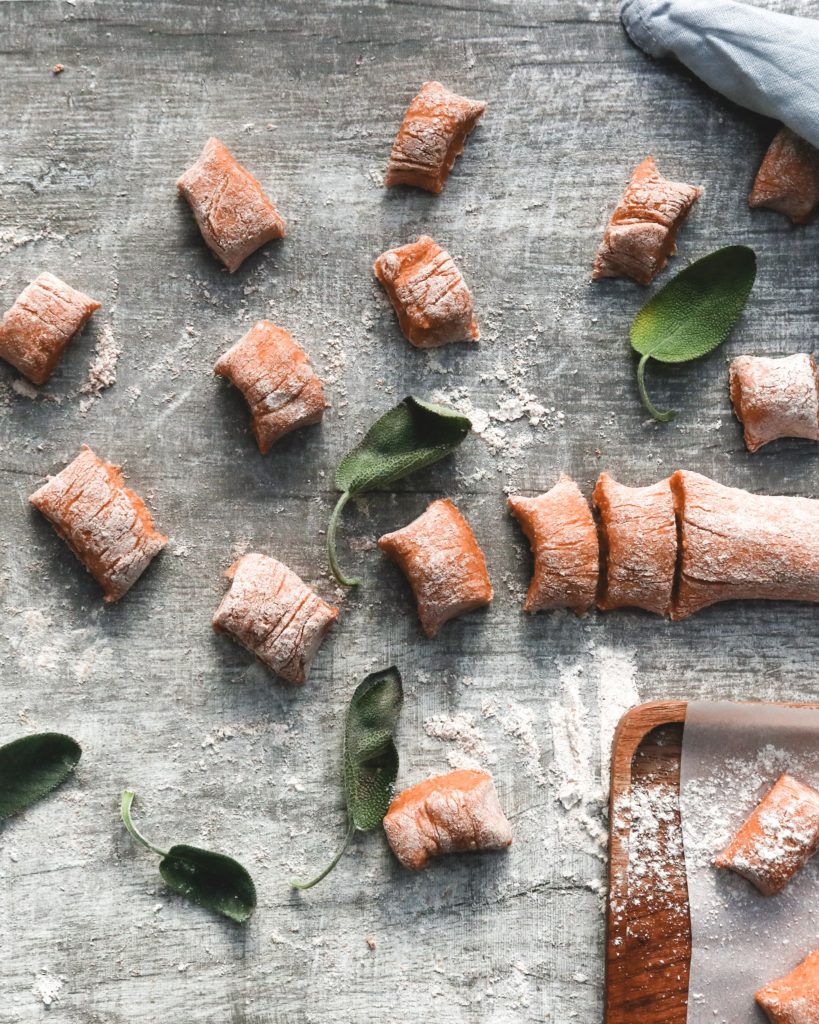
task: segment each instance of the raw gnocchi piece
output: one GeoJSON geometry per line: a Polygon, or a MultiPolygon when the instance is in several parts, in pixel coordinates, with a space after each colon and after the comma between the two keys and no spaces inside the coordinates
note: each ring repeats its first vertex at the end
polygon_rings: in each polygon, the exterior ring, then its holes
{"type": "Polygon", "coordinates": [[[445,499],[433,501],[422,515],[402,529],[382,536],[377,544],[399,567],[408,579],[417,602],[419,619],[426,637],[433,638],[446,621],[491,603],[493,595],[484,557],[466,520],[451,501],[445,499]]]}
{"type": "Polygon", "coordinates": [[[508,847],[512,841],[511,829],[500,805],[491,775],[483,771],[466,769],[431,778],[404,791],[394,798],[384,819],[384,826],[388,841],[395,855],[404,867],[414,870],[424,868],[432,857],[455,852],[498,850],[508,847]]]}
{"type": "Polygon", "coordinates": [[[419,92],[410,103],[396,137],[389,160],[385,181],[387,187],[402,185],[414,186],[436,194],[441,192],[458,156],[462,153],[466,139],[486,109],[485,103],[472,100],[449,91],[440,82],[430,81],[423,84],[419,92]]]}
{"type": "Polygon", "coordinates": [[[770,983],[756,993],[755,999],[766,1014],[772,1024],[819,1024],[819,950],[814,950],[788,974],[770,983]]]}
{"type": "Polygon", "coordinates": [[[678,586],[671,618],[682,619],[716,602],[737,599],[762,599],[819,602],[819,501],[810,498],[760,495],[724,486],[693,471],[677,471],[671,478],[681,543],[678,586]]]}
{"type": "Polygon", "coordinates": [[[304,684],[315,656],[327,633],[337,619],[338,609],[325,602],[294,572],[281,562],[259,553],[250,553],[239,558],[226,572],[230,587],[217,609],[213,619],[213,627],[218,632],[227,634],[255,655],[261,661],[289,683],[296,685],[304,684]]]}
{"type": "Polygon", "coordinates": [[[30,496],[29,500],[51,523],[57,533],[103,588],[105,602],[115,602],[125,595],[168,541],[155,529],[151,515],[141,498],[125,486],[120,469],[99,459],[88,446],[83,446],[79,455],[61,471],[30,496]]]}
{"type": "Polygon", "coordinates": [[[764,445],[779,438],[792,437],[819,440],[819,373],[813,356],[809,354],[796,354],[782,358],[755,357],[746,355],[735,358],[730,365],[729,376],[731,400],[737,417],[743,426],[745,442],[749,451],[754,452],[764,445]]]}
{"type": "Polygon", "coordinates": [[[266,320],[258,322],[235,344],[220,357],[214,368],[214,373],[228,379],[242,392],[250,409],[252,426],[260,451],[265,455],[277,440],[290,431],[319,422],[327,406],[321,381],[315,373],[307,356],[287,331],[266,320]]]}
{"type": "Polygon", "coordinates": [[[702,193],[702,188],[665,179],[659,172],[653,158],[649,155],[634,171],[624,193],[607,226],[594,262],[592,277],[596,279],[629,277],[646,286],[666,266],[669,256],[676,254],[676,236],[693,205],[702,193]]]}
{"type": "Polygon", "coordinates": [[[763,895],[770,896],[779,893],[816,852],[819,847],[819,792],[784,773],[753,811],[727,846],[714,860],[715,867],[731,870],[749,880],[763,895]]]}
{"type": "Polygon", "coordinates": [[[24,289],[4,316],[0,328],[0,356],[12,365],[36,385],[44,384],[51,375],[68,343],[80,332],[101,304],[84,293],[71,287],[52,274],[44,271],[24,289]]]}
{"type": "Polygon", "coordinates": [[[215,256],[233,273],[245,259],[267,242],[284,237],[286,229],[285,223],[254,177],[239,163],[223,143],[212,137],[206,143],[198,159],[177,181],[177,192],[187,200],[206,243],[215,256]]]}
{"type": "Polygon", "coordinates": [[[620,484],[604,472],[599,477],[593,495],[593,503],[599,514],[604,562],[604,585],[598,600],[598,607],[605,610],[623,607],[637,607],[662,615],[668,615],[671,609],[677,554],[677,530],[673,497],[668,478],[648,487],[632,488],[620,484]]]}
{"type": "Polygon", "coordinates": [[[384,252],[374,263],[374,273],[385,289],[398,317],[401,330],[407,339],[418,348],[432,348],[459,341],[477,340],[480,336],[474,313],[473,298],[451,256],[428,236],[419,236],[416,242],[384,252]]]}
{"type": "Polygon", "coordinates": [[[765,207],[784,214],[795,224],[803,224],[811,220],[819,206],[819,151],[788,128],[784,126],[776,135],[765,155],[756,176],[748,201],[751,208],[765,207]]]}
{"type": "Polygon", "coordinates": [[[532,498],[513,496],[508,499],[508,505],[530,543],[534,557],[534,571],[524,606],[524,611],[531,612],[568,606],[581,615],[594,604],[599,576],[599,544],[596,526],[589,505],[576,483],[564,474],[553,488],[540,496],[532,498]]]}

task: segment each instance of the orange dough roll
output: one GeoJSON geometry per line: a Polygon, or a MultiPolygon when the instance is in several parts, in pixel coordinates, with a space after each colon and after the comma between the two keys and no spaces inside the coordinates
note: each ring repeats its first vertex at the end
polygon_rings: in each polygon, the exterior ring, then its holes
{"type": "Polygon", "coordinates": [[[384,287],[399,319],[400,328],[407,339],[418,348],[432,348],[459,341],[477,340],[480,336],[475,316],[472,296],[451,256],[429,236],[419,236],[417,241],[385,252],[377,258],[373,266],[375,275],[384,287]]]}
{"type": "Polygon", "coordinates": [[[752,453],[764,445],[779,438],[792,437],[819,440],[819,373],[813,356],[809,354],[796,354],[782,358],[755,357],[746,355],[735,358],[730,365],[729,376],[731,400],[737,417],[743,425],[745,444],[752,453]]]}
{"type": "Polygon", "coordinates": [[[295,685],[304,685],[313,660],[327,633],[337,618],[339,610],[324,601],[294,572],[281,562],[259,553],[250,553],[239,558],[226,572],[231,585],[214,614],[213,626],[216,631],[230,636],[286,681],[295,685]]]}
{"type": "Polygon", "coordinates": [[[423,514],[405,527],[381,537],[378,541],[379,548],[398,565],[409,581],[417,603],[419,619],[426,637],[434,637],[446,621],[491,603],[493,595],[484,557],[466,520],[450,500],[438,500],[431,503],[423,514]]]}
{"type": "Polygon", "coordinates": [[[677,530],[673,498],[669,480],[665,479],[653,485],[639,488],[625,487],[603,472],[599,478],[593,493],[593,503],[599,514],[604,562],[604,584],[597,604],[603,611],[626,606],[637,607],[662,615],[670,614],[677,556],[677,530]]]}
{"type": "Polygon", "coordinates": [[[508,847],[512,841],[511,829],[500,805],[492,778],[487,772],[476,770],[458,770],[420,783],[398,794],[391,803],[384,820],[384,828],[392,851],[404,867],[414,870],[424,868],[432,857],[450,853],[487,850],[498,850],[508,847]]]}
{"type": "Polygon", "coordinates": [[[819,1024],[819,950],[814,950],[789,973],[783,977],[768,984],[756,993],[755,999],[766,1014],[772,1024],[819,1024]]]}
{"type": "Polygon", "coordinates": [[[590,507],[576,483],[564,474],[552,489],[538,497],[511,496],[507,504],[530,543],[534,559],[534,570],[524,606],[526,612],[568,607],[581,615],[594,604],[599,578],[599,544],[597,531],[590,507]]]}
{"type": "Polygon", "coordinates": [[[284,237],[286,229],[285,223],[257,180],[239,163],[223,143],[212,137],[206,143],[198,159],[177,181],[178,193],[188,201],[207,246],[231,273],[237,270],[246,258],[267,242],[284,237]]]}
{"type": "Polygon", "coordinates": [[[217,361],[213,372],[228,379],[242,392],[250,409],[252,425],[259,449],[265,455],[279,438],[292,430],[320,422],[327,406],[321,381],[315,373],[307,356],[287,331],[266,320],[257,323],[217,361]]]}
{"type": "Polygon", "coordinates": [[[702,475],[687,471],[677,471],[671,478],[681,541],[679,577],[672,618],[682,619],[716,602],[737,599],[762,599],[819,602],[819,500],[800,497],[766,496],[724,486],[702,475]]]}
{"type": "Polygon", "coordinates": [[[466,139],[484,112],[486,105],[451,92],[438,82],[430,81],[424,84],[407,109],[392,148],[385,179],[385,186],[408,185],[420,188],[436,194],[441,192],[458,156],[462,153],[466,139]]]}
{"type": "Polygon", "coordinates": [[[70,340],[78,334],[101,304],[84,293],[71,287],[52,274],[44,271],[24,289],[4,316],[0,328],[0,357],[10,363],[34,384],[41,385],[49,379],[70,340]]]}
{"type": "Polygon", "coordinates": [[[731,870],[749,880],[763,895],[770,896],[781,891],[795,875],[819,849],[819,792],[784,773],[753,811],[727,846],[714,860],[715,867],[731,870]]]}
{"type": "Polygon", "coordinates": [[[646,286],[666,266],[669,257],[676,252],[676,235],[703,190],[699,187],[667,180],[660,174],[652,157],[648,156],[634,171],[624,193],[607,226],[594,262],[592,277],[596,279],[629,277],[646,286]]]}
{"type": "Polygon", "coordinates": [[[120,469],[99,459],[89,447],[84,445],[79,455],[61,471],[30,496],[29,500],[51,523],[55,530],[102,587],[105,602],[114,602],[124,596],[167,542],[167,538],[156,531],[151,515],[141,498],[125,486],[120,469]]]}
{"type": "Polygon", "coordinates": [[[819,151],[788,128],[784,126],[776,135],[765,155],[756,176],[748,201],[751,208],[765,207],[787,215],[794,224],[802,224],[811,220],[819,206],[819,151]]]}

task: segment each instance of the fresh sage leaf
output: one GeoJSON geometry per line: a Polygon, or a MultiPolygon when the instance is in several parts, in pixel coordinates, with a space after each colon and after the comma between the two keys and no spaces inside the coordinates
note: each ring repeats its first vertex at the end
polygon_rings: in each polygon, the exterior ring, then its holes
{"type": "Polygon", "coordinates": [[[82,751],[78,743],[70,737],[59,733],[42,733],[23,737],[0,747],[0,820],[16,814],[38,801],[63,782],[72,772],[80,759],[82,751]]]}
{"type": "Polygon", "coordinates": [[[244,867],[232,858],[222,854],[183,844],[174,845],[167,851],[163,851],[146,840],[137,829],[131,818],[131,808],[135,794],[127,789],[122,795],[121,816],[125,827],[135,840],[160,857],[159,872],[169,888],[195,903],[242,923],[250,917],[256,906],[257,899],[255,886],[251,877],[244,867]]]}
{"type": "Polygon", "coordinates": [[[298,889],[310,889],[329,874],[342,857],[355,833],[370,831],[381,824],[391,801],[399,766],[398,755],[393,736],[403,701],[402,681],[398,670],[392,667],[366,677],[356,689],[347,710],[344,745],[344,788],[348,820],[347,831],[341,848],[327,867],[318,876],[307,882],[292,880],[291,885],[298,889]]]}
{"type": "Polygon", "coordinates": [[[345,577],[338,564],[336,553],[336,530],[342,510],[351,498],[378,487],[384,487],[443,458],[454,450],[468,434],[472,425],[469,419],[451,408],[426,402],[414,396],[409,396],[374,423],[360,443],[345,456],[337,469],[335,485],[342,492],[332,514],[327,534],[327,548],[330,567],[335,579],[344,586],[357,586],[361,580],[345,577]]]}
{"type": "Polygon", "coordinates": [[[720,249],[689,265],[653,296],[638,313],[631,328],[631,346],[641,356],[637,369],[637,382],[643,405],[656,420],[669,421],[677,414],[673,411],[660,411],[650,402],[645,383],[645,369],[650,358],[663,363],[682,363],[702,357],[716,348],[725,340],[744,308],[756,277],[756,258],[753,249],[742,245],[732,245],[720,249]]]}

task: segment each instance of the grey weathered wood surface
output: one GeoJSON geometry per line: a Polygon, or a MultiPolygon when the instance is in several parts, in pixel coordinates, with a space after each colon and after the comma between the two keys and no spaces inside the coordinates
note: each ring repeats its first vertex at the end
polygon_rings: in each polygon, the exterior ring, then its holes
{"type": "MultiPolygon", "coordinates": [[[[577,664],[593,727],[597,710],[596,652],[607,646],[634,655],[641,698],[816,698],[817,609],[803,606],[725,605],[673,626],[641,613],[524,617],[519,608],[530,566],[523,540],[504,512],[504,487],[538,493],[566,470],[588,490],[603,467],[625,482],[647,483],[681,465],[754,490],[819,496],[818,447],[784,441],[750,458],[728,407],[725,358],[742,350],[774,354],[810,349],[816,341],[816,226],[795,230],[780,216],[746,209],[748,185],[775,126],[725,103],[675,66],[654,64],[626,42],[613,3],[585,0],[352,3],[342,0],[104,2],[36,0],[0,4],[0,289],[4,308],[35,273],[50,268],[105,302],[38,400],[17,395],[9,367],[0,366],[0,740],[51,727],[73,733],[86,749],[77,780],[0,831],[0,1022],[96,1022],[418,1022],[595,1021],[602,1006],[602,860],[560,841],[554,787],[526,773],[517,742],[480,713],[486,699],[513,700],[533,713],[544,773],[552,763],[549,711],[561,703],[560,666],[577,664]],[[302,691],[289,690],[209,628],[224,570],[239,549],[274,553],[329,596],[322,549],[334,464],[374,416],[406,393],[463,390],[477,408],[495,409],[510,393],[496,368],[506,368],[553,412],[551,428],[502,423],[507,439],[532,443],[504,458],[476,436],[449,462],[349,511],[340,552],[365,575],[302,691]],[[288,891],[287,878],[323,866],[343,830],[338,777],[341,717],[352,687],[368,670],[396,662],[408,691],[400,732],[402,784],[446,768],[446,748],[422,727],[431,714],[472,713],[497,754],[493,770],[516,833],[508,856],[451,859],[416,877],[401,872],[378,835],[363,838],[324,885],[301,897],[288,891]],[[603,224],[633,164],[650,151],[667,174],[707,186],[681,241],[680,263],[733,240],[757,247],[761,271],[747,314],[725,350],[684,370],[652,373],[654,396],[682,410],[675,426],[647,425],[636,397],[626,329],[646,293],[628,281],[590,285],[589,264],[603,224]],[[97,587],[25,501],[37,483],[72,457],[83,441],[125,467],[132,485],[150,498],[172,545],[121,604],[103,608],[97,587]],[[438,495],[455,496],[485,547],[497,594],[491,609],[449,625],[433,643],[422,638],[404,580],[367,542],[410,519],[438,495]],[[313,357],[334,402],[322,425],[286,439],[265,459],[254,449],[241,397],[209,374],[216,355],[264,314],[288,327],[313,357]],[[455,254],[476,296],[484,340],[427,357],[406,345],[369,271],[374,255],[425,230],[455,254]],[[229,277],[207,253],[173,183],[211,132],[220,136],[261,180],[289,222],[290,234],[229,277]],[[379,180],[401,112],[420,82],[432,76],[490,105],[442,196],[380,189],[379,180]],[[166,894],[151,856],[135,848],[117,822],[118,793],[127,784],[140,794],[139,818],[156,841],[189,840],[235,853],[254,871],[261,899],[256,918],[242,930],[166,894]],[[122,350],[116,383],[81,417],[77,394],[106,322],[122,350]],[[41,974],[63,982],[49,1010],[36,990],[41,974]]],[[[817,15],[815,2],[787,8],[817,15]]]]}

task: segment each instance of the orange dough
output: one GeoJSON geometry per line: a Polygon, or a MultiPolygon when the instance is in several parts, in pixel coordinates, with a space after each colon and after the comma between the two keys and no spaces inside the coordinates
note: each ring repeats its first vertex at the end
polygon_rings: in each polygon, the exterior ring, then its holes
{"type": "Polygon", "coordinates": [[[220,357],[214,368],[214,373],[227,378],[241,390],[250,408],[253,430],[260,450],[264,455],[280,437],[292,430],[319,422],[327,406],[321,382],[315,373],[306,355],[286,330],[268,321],[259,321],[241,339],[220,357]]]}
{"type": "Polygon", "coordinates": [[[808,354],[796,354],[782,358],[740,356],[732,361],[729,372],[731,400],[737,417],[743,425],[746,445],[751,452],[778,438],[791,437],[819,440],[819,373],[813,356],[808,354]]]}
{"type": "Polygon", "coordinates": [[[248,256],[270,240],[285,237],[285,223],[256,180],[217,138],[209,138],[199,158],[177,181],[178,193],[188,201],[206,244],[218,259],[233,273],[248,256]]]}
{"type": "Polygon", "coordinates": [[[384,826],[388,841],[394,853],[404,867],[415,870],[425,867],[431,857],[456,852],[503,849],[512,843],[511,828],[500,806],[491,776],[486,772],[475,770],[459,770],[429,779],[404,791],[394,798],[384,819],[384,826]]]}
{"type": "Polygon", "coordinates": [[[465,140],[485,110],[485,104],[465,98],[449,91],[437,81],[425,82],[406,112],[392,148],[385,180],[385,186],[410,185],[435,193],[440,193],[458,156],[462,153],[465,140]]]}
{"type": "Polygon", "coordinates": [[[374,273],[384,287],[397,314],[402,332],[413,345],[420,348],[433,348],[453,342],[479,339],[479,332],[474,313],[473,298],[451,256],[428,236],[419,236],[418,241],[385,252],[374,262],[374,273]]]}
{"type": "Polygon", "coordinates": [[[819,1024],[819,950],[815,950],[787,975],[769,984],[756,993],[756,1001],[767,1015],[772,1024],[819,1024]]]}
{"type": "Polygon", "coordinates": [[[10,309],[6,312],[0,325],[0,357],[9,362],[34,384],[41,385],[50,377],[68,343],[84,326],[101,304],[82,292],[75,290],[50,273],[41,274],[24,289],[10,309]]]}
{"type": "Polygon", "coordinates": [[[619,484],[604,472],[599,478],[593,494],[593,502],[599,513],[605,562],[604,586],[597,605],[604,610],[632,605],[664,616],[670,612],[677,554],[677,531],[673,499],[669,479],[663,480],[649,487],[632,488],[619,484]]]}
{"type": "Polygon", "coordinates": [[[667,265],[668,257],[676,253],[676,237],[679,229],[702,191],[699,187],[667,180],[660,174],[652,157],[648,156],[634,171],[624,193],[607,226],[593,265],[593,279],[629,277],[646,286],[667,265]]]}
{"type": "Polygon", "coordinates": [[[524,611],[531,612],[568,606],[580,614],[588,610],[595,601],[599,574],[599,545],[596,527],[589,505],[576,484],[567,475],[561,475],[558,483],[548,492],[533,498],[513,496],[508,499],[508,505],[530,543],[534,557],[534,571],[524,606],[524,611]]]}
{"type": "Polygon", "coordinates": [[[426,635],[433,638],[446,621],[490,603],[493,595],[484,557],[466,520],[450,500],[439,500],[432,502],[422,515],[402,529],[382,536],[377,545],[398,565],[409,581],[417,602],[419,619],[426,635]]]}
{"type": "Polygon", "coordinates": [[[227,634],[258,657],[261,661],[290,684],[301,685],[305,682],[312,662],[325,636],[338,617],[338,610],[324,601],[291,570],[281,562],[259,553],[250,553],[239,558],[226,573],[231,584],[214,615],[213,624],[215,631],[227,634]]]}
{"type": "Polygon", "coordinates": [[[119,468],[101,461],[88,446],[83,446],[79,455],[60,472],[30,496],[29,500],[52,524],[56,531],[102,587],[106,603],[117,601],[128,591],[167,542],[167,538],[156,531],[150,513],[139,496],[125,486],[119,468]]]}
{"type": "Polygon", "coordinates": [[[803,784],[787,774],[783,774],[751,814],[728,845],[714,860],[715,867],[730,869],[752,882],[763,895],[770,896],[780,892],[795,875],[819,849],[819,792],[803,784]]]}
{"type": "Polygon", "coordinates": [[[786,215],[796,224],[805,223],[812,219],[819,204],[819,151],[784,126],[774,138],[760,166],[749,197],[749,205],[753,208],[766,207],[786,215]]]}
{"type": "Polygon", "coordinates": [[[678,471],[670,478],[680,527],[681,549],[679,581],[671,618],[682,619],[707,606],[720,601],[738,599],[763,599],[819,602],[819,501],[801,497],[766,496],[724,486],[694,472],[678,471]]]}

